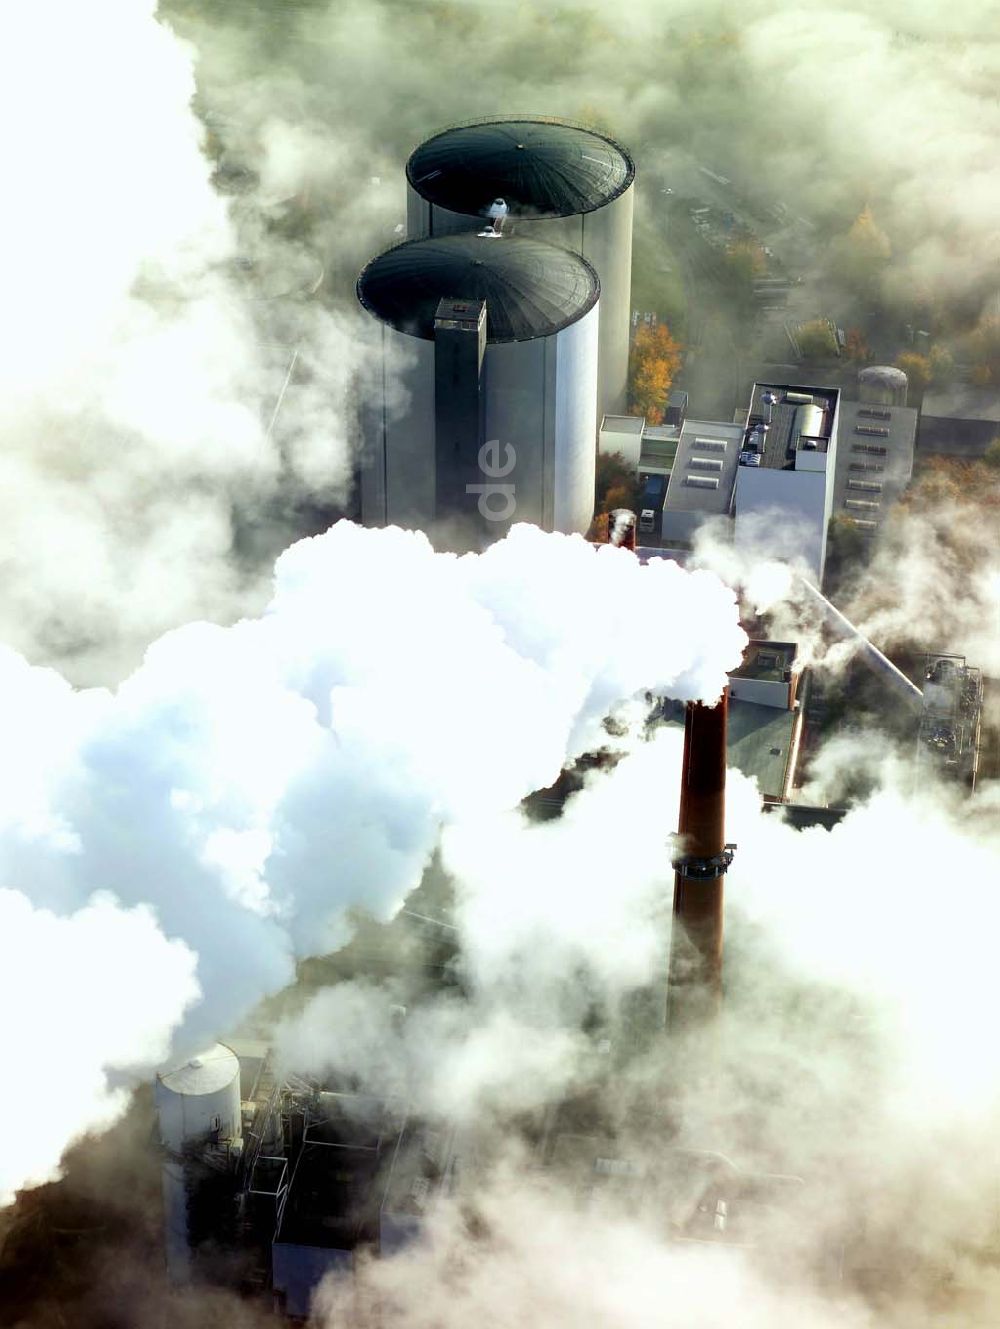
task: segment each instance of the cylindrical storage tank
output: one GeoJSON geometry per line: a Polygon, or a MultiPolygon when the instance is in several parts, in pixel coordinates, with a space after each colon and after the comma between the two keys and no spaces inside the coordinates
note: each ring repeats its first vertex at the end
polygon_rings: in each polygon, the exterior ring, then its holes
{"type": "Polygon", "coordinates": [[[168,1272],[175,1281],[187,1281],[191,1272],[192,1232],[191,1205],[198,1178],[197,1147],[209,1148],[238,1140],[241,1134],[240,1066],[236,1054],[222,1044],[215,1044],[183,1065],[157,1076],[155,1094],[160,1140],[165,1152],[162,1175],[168,1272]]]}
{"type": "Polygon", "coordinates": [[[445,130],[418,147],[407,162],[408,202],[408,236],[412,239],[479,230],[490,223],[490,209],[501,198],[507,207],[503,232],[570,248],[595,267],[601,283],[599,414],[620,414],[626,407],[630,323],[634,163],[625,148],[601,133],[555,120],[498,118],[445,130]]]}
{"type": "Polygon", "coordinates": [[[890,406],[903,406],[907,405],[908,379],[905,371],[893,366],[870,366],[861,370],[858,375],[859,399],[864,404],[890,406]]]}
{"type": "Polygon", "coordinates": [[[392,524],[429,530],[439,547],[480,548],[503,535],[514,521],[528,521],[548,530],[585,533],[593,516],[600,281],[590,263],[575,254],[532,239],[462,235],[402,243],[370,262],[358,280],[359,302],[381,323],[381,372],[375,372],[363,415],[364,455],[361,477],[362,519],[369,525],[392,524]]]}

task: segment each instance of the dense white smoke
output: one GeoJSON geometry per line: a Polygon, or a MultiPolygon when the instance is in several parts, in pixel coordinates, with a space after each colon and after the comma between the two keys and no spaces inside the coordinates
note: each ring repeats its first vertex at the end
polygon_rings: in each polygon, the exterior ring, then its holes
{"type": "Polygon", "coordinates": [[[865,1310],[846,1301],[829,1303],[790,1282],[773,1288],[762,1281],[740,1252],[707,1245],[675,1245],[667,1241],[665,1213],[657,1226],[602,1198],[588,1205],[542,1183],[506,1173],[481,1189],[468,1209],[456,1204],[440,1207],[431,1218],[427,1240],[395,1258],[363,1264],[356,1283],[328,1283],[316,1301],[315,1324],[446,1329],[479,1321],[504,1329],[535,1323],[566,1329],[585,1324],[608,1329],[644,1329],[652,1324],[667,1329],[724,1329],[735,1322],[750,1329],[858,1329],[871,1323],[865,1310]]]}
{"type": "Polygon", "coordinates": [[[862,744],[834,754],[817,776],[833,782],[838,764],[879,766],[877,792],[834,829],[799,832],[762,810],[753,782],[730,771],[727,834],[740,846],[727,880],[727,999],[715,1039],[661,1041],[669,872],[665,842],[675,823],[680,734],[665,732],[627,752],[613,771],[594,771],[558,821],[532,825],[515,813],[445,830],[444,858],[455,879],[459,964],[468,996],[437,995],[401,1015],[394,985],[347,984],[323,990],[276,1031],[286,1066],[346,1072],[375,1093],[404,1096],[418,1111],[443,1115],[466,1132],[466,1183],[456,1199],[429,1213],[423,1240],[411,1251],[364,1269],[359,1285],[328,1283],[316,1306],[317,1321],[351,1309],[364,1324],[373,1298],[392,1322],[460,1323],[491,1286],[497,1323],[516,1323],[532,1308],[579,1323],[581,1291],[597,1324],[648,1323],[647,1278],[659,1271],[658,1322],[718,1324],[758,1314],[819,1326],[870,1322],[847,1297],[859,1279],[889,1325],[906,1325],[958,1278],[967,1301],[954,1303],[956,1325],[988,1325],[992,1279],[975,1254],[995,1240],[995,1122],[1000,1100],[1000,1066],[990,1047],[1000,987],[990,955],[995,929],[988,885],[1000,877],[994,793],[971,804],[895,760],[876,759],[862,744]],[[750,1172],[796,1172],[803,1178],[799,1200],[777,1203],[756,1250],[722,1252],[668,1244],[669,1147],[724,1151],[750,1172]],[[518,1112],[548,1109],[581,1090],[600,1106],[596,1125],[562,1129],[608,1131],[603,1151],[647,1180],[604,1190],[589,1165],[539,1186],[536,1158],[498,1166],[518,1112]],[[639,987],[652,994],[651,1043],[630,1033],[623,1005],[639,987]],[[592,1238],[604,1249],[600,1285],[618,1288],[613,1306],[601,1302],[585,1278],[596,1250],[577,1263],[592,1238]],[[564,1288],[557,1272],[575,1271],[564,1288]]]}
{"type": "MultiPolygon", "coordinates": [[[[232,268],[247,246],[214,188],[201,145],[203,130],[190,105],[195,90],[193,52],[156,18],[156,0],[109,0],[93,8],[62,0],[43,0],[30,6],[5,7],[0,20],[0,111],[7,126],[4,183],[9,200],[1,225],[0,418],[4,435],[0,483],[5,591],[0,612],[0,638],[44,663],[59,663],[85,682],[120,677],[155,635],[196,615],[231,616],[266,597],[268,564],[241,568],[234,559],[235,514],[249,521],[277,494],[342,497],[349,457],[342,417],[344,392],[356,353],[331,316],[304,304],[279,328],[267,302],[252,302],[232,268]],[[311,382],[290,384],[274,428],[270,427],[294,350],[311,382]]],[[[260,267],[284,269],[297,258],[293,243],[259,231],[249,253],[260,267]]]]}
{"type": "MultiPolygon", "coordinates": [[[[259,998],[291,980],[295,956],[323,952],[347,936],[346,911],[354,905],[388,919],[419,880],[444,824],[498,814],[555,778],[566,760],[589,745],[609,709],[646,689],[712,700],[745,644],[733,595],[716,578],[660,564],[644,568],[628,552],[522,526],[481,556],[438,556],[421,534],[340,525],[289,549],[277,563],[274,599],[264,616],[224,628],[197,623],[164,636],[116,692],[75,691],[55,674],[3,655],[0,839],[0,879],[31,901],[17,916],[31,932],[9,931],[5,943],[37,958],[34,935],[87,933],[87,957],[121,1001],[122,1034],[103,995],[104,1018],[87,1021],[74,1053],[96,1085],[106,1070],[159,1059],[166,1034],[196,996],[190,961],[204,999],[192,1007],[181,1035],[185,1044],[227,1029],[259,998]],[[149,1000],[135,964],[115,957],[129,926],[139,934],[159,996],[149,1006],[147,1046],[134,1030],[149,1000]]],[[[64,978],[58,968],[35,964],[33,985],[45,996],[37,1010],[22,1005],[19,1047],[46,1060],[64,978]]],[[[20,1179],[36,1180],[52,1169],[71,1135],[106,1118],[111,1102],[72,1099],[80,1115],[45,1128],[20,1179]]],[[[33,1072],[15,1057],[20,1077],[33,1072]]]]}

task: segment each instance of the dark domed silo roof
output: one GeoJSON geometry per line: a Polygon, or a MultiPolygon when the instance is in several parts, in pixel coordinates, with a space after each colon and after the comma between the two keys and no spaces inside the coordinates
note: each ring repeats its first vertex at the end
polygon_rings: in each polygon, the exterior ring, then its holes
{"type": "Polygon", "coordinates": [[[460,214],[482,215],[496,197],[505,199],[513,216],[566,217],[596,210],[622,194],[634,180],[635,166],[627,152],[613,140],[595,132],[556,121],[499,119],[442,131],[415,150],[406,165],[407,178],[412,187],[430,203],[460,214]]]}
{"type": "Polygon", "coordinates": [[[366,309],[401,332],[427,339],[433,338],[435,314],[441,299],[485,300],[487,307],[487,338],[490,343],[527,340],[552,335],[580,318],[597,303],[601,287],[594,268],[576,253],[521,237],[486,238],[471,233],[404,242],[369,262],[357,282],[358,299],[366,309]]]}

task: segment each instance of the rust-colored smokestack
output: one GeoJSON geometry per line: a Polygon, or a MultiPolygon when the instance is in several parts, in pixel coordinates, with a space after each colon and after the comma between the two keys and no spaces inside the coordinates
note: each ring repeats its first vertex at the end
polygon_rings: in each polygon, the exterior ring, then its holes
{"type": "Polygon", "coordinates": [[[735,847],[725,841],[725,803],[728,688],[717,705],[711,708],[696,702],[687,703],[685,719],[684,749],[679,819],[680,854],[675,859],[673,922],[667,1004],[667,1024],[672,1029],[683,1028],[716,1014],[720,1002],[722,969],[724,880],[735,847]]]}

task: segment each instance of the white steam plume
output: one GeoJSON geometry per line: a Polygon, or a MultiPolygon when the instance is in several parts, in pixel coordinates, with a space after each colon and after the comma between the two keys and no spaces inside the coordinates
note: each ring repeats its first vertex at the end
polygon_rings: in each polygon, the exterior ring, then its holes
{"type": "MultiPolygon", "coordinates": [[[[0,709],[5,739],[0,756],[0,883],[26,893],[34,909],[74,918],[98,893],[111,893],[90,931],[89,962],[114,980],[115,910],[145,904],[156,912],[163,955],[175,957],[174,983],[147,937],[161,994],[150,1022],[149,1061],[162,1051],[163,1033],[193,998],[190,975],[163,937],[197,955],[196,978],[204,997],[184,1022],[183,1043],[217,1034],[292,976],[294,956],[319,952],[344,940],[350,906],[388,919],[420,878],[444,824],[499,813],[556,777],[565,761],[589,743],[610,707],[646,689],[714,700],[745,643],[732,593],[709,574],[688,575],[670,563],[643,567],[627,552],[521,526],[481,556],[437,555],[420,533],[364,530],[343,521],[324,536],[293,545],[277,562],[275,596],[265,616],[226,628],[194,624],[162,637],[117,692],[75,692],[56,675],[4,654],[0,709]]],[[[133,1064],[136,1040],[117,1038],[112,1011],[78,1053],[97,1084],[105,1070],[133,1064]]],[[[36,983],[53,994],[37,1013],[22,1005],[19,1039],[30,1054],[51,1055],[40,1035],[52,1024],[59,974],[42,965],[36,983]]],[[[57,1165],[60,1146],[95,1122],[86,1100],[75,1121],[37,1145],[26,1181],[57,1165]]],[[[146,1001],[141,977],[128,968],[117,988],[126,1030],[146,1001]]],[[[41,929],[40,915],[28,913],[26,924],[41,929]]]]}
{"type": "MultiPolygon", "coordinates": [[[[195,89],[192,50],[156,17],[156,0],[106,0],[93,8],[64,0],[41,0],[29,6],[5,6],[0,21],[0,113],[7,126],[4,178],[9,205],[0,224],[0,342],[0,422],[4,435],[0,482],[5,592],[0,610],[0,638],[44,663],[59,663],[85,682],[120,677],[160,631],[199,614],[231,617],[266,598],[267,565],[240,568],[233,558],[235,513],[255,514],[278,494],[343,495],[349,454],[340,413],[355,352],[337,323],[315,305],[298,307],[292,329],[276,327],[271,304],[253,304],[233,276],[232,261],[246,252],[201,151],[202,128],[189,106],[195,89]],[[277,430],[267,429],[294,346],[312,381],[287,391],[277,430]]],[[[291,242],[260,232],[250,255],[264,267],[286,267],[296,256],[291,242]]]]}

